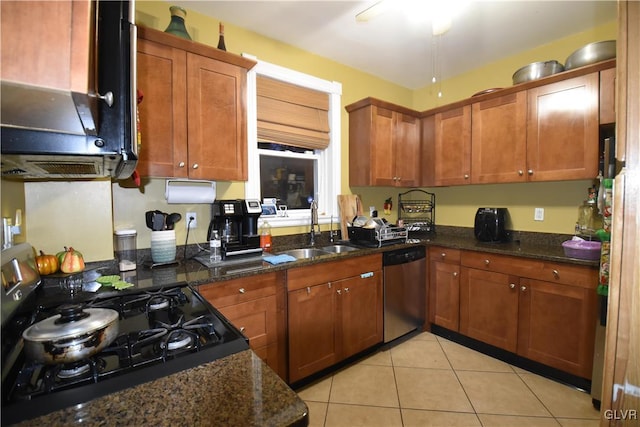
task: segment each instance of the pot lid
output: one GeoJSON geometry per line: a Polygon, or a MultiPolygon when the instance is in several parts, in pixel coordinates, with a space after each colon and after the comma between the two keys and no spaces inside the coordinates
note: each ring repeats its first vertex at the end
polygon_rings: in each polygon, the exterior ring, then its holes
{"type": "Polygon", "coordinates": [[[78,305],[66,305],[59,308],[60,314],[45,319],[32,325],[23,332],[23,339],[31,341],[45,341],[72,338],[99,330],[118,320],[119,315],[117,311],[111,309],[99,308],[83,308],[78,305]]]}

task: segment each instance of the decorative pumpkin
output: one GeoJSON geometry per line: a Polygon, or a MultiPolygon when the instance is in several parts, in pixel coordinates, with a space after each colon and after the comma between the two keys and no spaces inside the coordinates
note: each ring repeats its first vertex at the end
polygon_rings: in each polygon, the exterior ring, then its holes
{"type": "Polygon", "coordinates": [[[40,255],[35,258],[37,269],[40,275],[47,275],[52,274],[58,271],[59,265],[57,256],[45,254],[41,249],[40,255]]]}
{"type": "Polygon", "coordinates": [[[74,273],[84,271],[85,265],[82,254],[70,247],[63,253],[62,261],[60,265],[60,270],[65,273],[74,273]]]}

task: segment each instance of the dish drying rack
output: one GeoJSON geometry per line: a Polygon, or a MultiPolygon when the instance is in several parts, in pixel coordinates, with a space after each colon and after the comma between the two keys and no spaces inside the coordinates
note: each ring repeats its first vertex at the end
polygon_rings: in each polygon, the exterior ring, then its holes
{"type": "Polygon", "coordinates": [[[408,232],[405,227],[398,227],[387,225],[377,228],[369,228],[353,226],[348,226],[349,239],[352,243],[369,247],[379,247],[399,243],[403,243],[407,242],[408,232]]]}
{"type": "Polygon", "coordinates": [[[418,189],[414,189],[403,193],[399,193],[398,198],[398,220],[402,220],[406,229],[410,232],[435,232],[435,194],[418,189]]]}

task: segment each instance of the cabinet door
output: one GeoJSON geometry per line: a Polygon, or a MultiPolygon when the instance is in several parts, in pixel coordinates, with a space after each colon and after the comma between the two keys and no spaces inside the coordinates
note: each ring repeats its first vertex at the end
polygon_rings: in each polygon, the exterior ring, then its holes
{"type": "Polygon", "coordinates": [[[394,124],[394,112],[388,109],[376,106],[372,107],[372,127],[370,153],[371,163],[372,184],[379,186],[394,186],[396,182],[395,177],[396,152],[394,148],[395,125],[394,124]]]}
{"type": "Polygon", "coordinates": [[[599,85],[599,73],[594,73],[538,87],[528,90],[527,167],[528,180],[533,181],[541,181],[591,179],[597,175],[599,148],[599,105],[598,101],[599,85]]]}
{"type": "Polygon", "coordinates": [[[394,169],[395,185],[403,187],[410,187],[418,185],[420,162],[420,128],[419,119],[406,114],[396,113],[396,126],[394,148],[396,155],[394,169]]]}
{"type": "Polygon", "coordinates": [[[600,98],[599,109],[599,125],[615,123],[616,119],[615,114],[615,86],[616,68],[612,68],[600,71],[600,90],[599,94],[600,98]]]}
{"type": "Polygon", "coordinates": [[[187,58],[188,129],[188,159],[189,177],[194,179],[229,180],[247,180],[246,70],[237,66],[218,61],[204,56],[188,53],[187,58]]]}
{"type": "Polygon", "coordinates": [[[512,276],[490,271],[484,271],[468,268],[462,268],[460,287],[460,333],[489,344],[515,353],[517,346],[518,318],[518,295],[517,278],[512,276]]]}
{"type": "Polygon", "coordinates": [[[140,174],[144,176],[169,177],[187,177],[187,128],[186,81],[186,52],[154,42],[139,38],[137,58],[137,84],[144,97],[138,107],[142,141],[137,168],[140,174]]]}
{"type": "Polygon", "coordinates": [[[597,319],[597,299],[595,290],[529,279],[521,279],[519,288],[520,298],[520,306],[517,353],[522,356],[587,379],[591,378],[593,358],[595,330],[597,319]]]}
{"type": "Polygon", "coordinates": [[[289,359],[289,381],[294,382],[317,372],[338,362],[340,350],[337,340],[338,336],[337,295],[335,287],[331,284],[323,284],[288,292],[289,359]]]}
{"type": "Polygon", "coordinates": [[[383,310],[382,271],[376,271],[371,273],[335,282],[334,285],[338,294],[339,306],[341,313],[343,359],[381,342],[383,338],[383,310]]]}
{"type": "Polygon", "coordinates": [[[430,265],[429,301],[429,317],[431,322],[435,324],[454,331],[458,331],[459,327],[460,286],[460,266],[457,264],[453,264],[442,262],[432,261],[430,265]]]}
{"type": "Polygon", "coordinates": [[[526,122],[527,118],[526,91],[522,91],[489,100],[472,104],[472,162],[471,166],[473,183],[488,183],[521,182],[526,181],[526,122]]]}
{"type": "Polygon", "coordinates": [[[441,186],[469,184],[471,171],[471,110],[469,105],[435,114],[434,169],[434,185],[441,186]]]}
{"type": "Polygon", "coordinates": [[[0,4],[1,9],[0,13],[3,42],[1,51],[2,80],[17,82],[75,92],[84,94],[96,92],[94,65],[95,25],[96,3],[88,0],[23,2],[3,0],[0,4]]]}
{"type": "MultiPolygon", "coordinates": [[[[277,323],[276,296],[271,296],[221,308],[218,310],[247,337],[252,348],[258,348],[266,346],[269,343],[277,341],[277,323]]],[[[277,365],[273,367],[277,372],[277,365]]],[[[278,360],[273,360],[274,364],[278,360]]]]}

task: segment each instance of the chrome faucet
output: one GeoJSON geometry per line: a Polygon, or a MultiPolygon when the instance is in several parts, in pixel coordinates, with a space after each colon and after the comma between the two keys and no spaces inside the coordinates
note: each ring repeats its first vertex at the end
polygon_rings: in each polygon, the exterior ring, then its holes
{"type": "Polygon", "coordinates": [[[320,236],[320,229],[318,221],[318,207],[317,203],[314,199],[311,203],[311,209],[310,232],[310,242],[311,246],[315,246],[315,238],[316,234],[320,236]]]}

